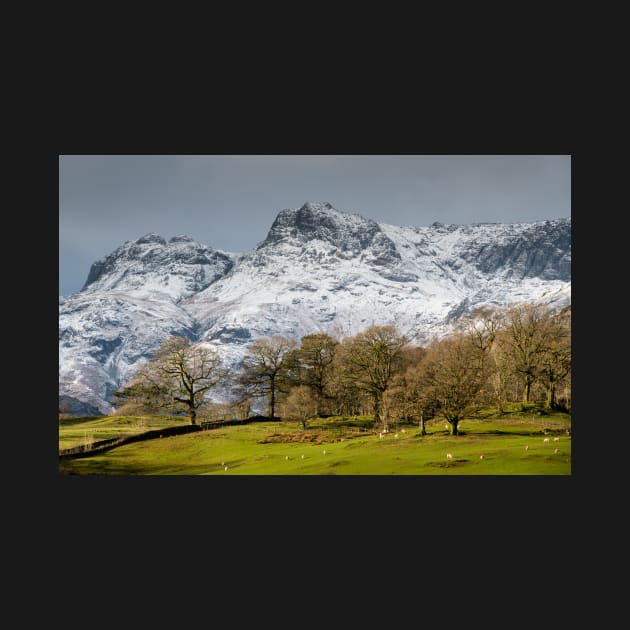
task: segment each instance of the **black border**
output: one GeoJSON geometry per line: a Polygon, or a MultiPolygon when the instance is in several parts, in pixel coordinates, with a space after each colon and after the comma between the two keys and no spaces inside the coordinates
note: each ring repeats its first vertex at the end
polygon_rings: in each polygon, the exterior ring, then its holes
{"type": "MultiPolygon", "coordinates": [[[[58,155],[67,154],[572,154],[572,217],[580,210],[584,172],[565,99],[551,100],[538,94],[515,101],[508,97],[492,102],[456,99],[427,108],[420,105],[433,97],[431,93],[410,100],[408,95],[353,96],[322,90],[286,98],[240,96],[230,104],[212,100],[151,109],[149,104],[120,100],[110,109],[105,102],[96,110],[79,103],[55,123],[51,140],[44,153],[46,158],[39,204],[53,220],[53,229],[46,235],[52,247],[58,207],[58,155]]],[[[571,477],[402,477],[276,477],[242,478],[142,477],[134,478],[66,477],[57,474],[56,431],[53,417],[45,421],[49,430],[42,477],[52,482],[56,513],[66,527],[86,527],[94,531],[116,531],[121,527],[138,529],[151,539],[196,529],[213,537],[213,531],[254,530],[259,536],[287,535],[297,542],[301,523],[312,529],[372,532],[378,540],[381,526],[398,535],[413,535],[420,529],[429,528],[431,539],[457,522],[463,541],[509,530],[530,531],[544,540],[562,535],[572,527],[577,485],[585,474],[580,457],[581,445],[574,449],[571,477]]],[[[59,366],[53,362],[49,381],[51,402],[46,417],[56,415],[57,395],[54,372],[59,366]]],[[[47,280],[46,304],[56,305],[58,277],[47,280]]],[[[50,357],[58,356],[55,316],[51,313],[50,357]]],[[[581,431],[578,425],[573,435],[579,440],[581,431]]],[[[577,404],[584,405],[584,396],[578,395],[577,404]]]]}

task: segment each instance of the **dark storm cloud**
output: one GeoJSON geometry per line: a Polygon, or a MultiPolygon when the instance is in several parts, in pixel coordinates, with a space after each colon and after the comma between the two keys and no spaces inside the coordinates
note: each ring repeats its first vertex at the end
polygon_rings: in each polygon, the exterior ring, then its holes
{"type": "Polygon", "coordinates": [[[476,222],[524,222],[570,216],[570,156],[264,156],[59,156],[60,294],[65,296],[82,288],[92,263],[126,241],[154,231],[166,238],[184,233],[207,245],[228,251],[247,251],[263,240],[279,210],[300,206],[307,201],[328,201],[339,210],[358,213],[378,221],[400,225],[429,225],[434,221],[462,224],[476,222]]]}

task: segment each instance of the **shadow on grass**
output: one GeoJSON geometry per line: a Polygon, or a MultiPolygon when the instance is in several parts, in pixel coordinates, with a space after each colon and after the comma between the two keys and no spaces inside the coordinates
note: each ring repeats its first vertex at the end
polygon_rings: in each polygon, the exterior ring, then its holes
{"type": "Polygon", "coordinates": [[[460,466],[470,462],[470,460],[465,458],[461,458],[443,462],[428,462],[424,465],[428,467],[443,468],[452,468],[460,466]]]}
{"type": "MultiPolygon", "coordinates": [[[[519,436],[523,436],[527,437],[532,436],[555,435],[566,434],[564,429],[548,429],[524,430],[512,430],[490,429],[485,430],[481,429],[473,431],[468,435],[498,435],[519,436]]],[[[459,435],[465,435],[469,433],[465,431],[459,431],[459,435]]]]}
{"type": "Polygon", "coordinates": [[[140,466],[127,465],[123,462],[115,464],[108,462],[92,462],[84,459],[74,465],[69,462],[60,463],[59,473],[63,475],[105,475],[110,476],[114,475],[129,476],[170,476],[203,475],[209,473],[214,473],[227,475],[239,467],[240,461],[234,462],[226,462],[229,470],[225,471],[223,465],[210,463],[198,464],[189,464],[170,471],[165,470],[163,466],[144,463],[140,466]]]}

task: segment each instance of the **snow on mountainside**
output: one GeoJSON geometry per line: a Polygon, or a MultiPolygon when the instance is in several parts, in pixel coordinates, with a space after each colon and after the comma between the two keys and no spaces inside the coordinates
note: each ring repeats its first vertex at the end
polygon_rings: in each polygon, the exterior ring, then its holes
{"type": "Polygon", "coordinates": [[[151,233],[135,241],[128,241],[105,258],[94,263],[91,268],[86,282],[81,292],[98,292],[114,290],[132,291],[145,295],[156,292],[171,296],[175,301],[203,289],[227,271],[233,264],[232,258],[227,254],[197,243],[187,236],[183,235],[174,236],[167,242],[159,235],[151,233]]]}
{"type": "Polygon", "coordinates": [[[192,340],[197,338],[197,323],[179,304],[182,299],[204,288],[223,275],[233,266],[235,257],[200,244],[185,236],[174,236],[168,243],[158,235],[149,234],[135,241],[128,241],[105,258],[93,264],[86,283],[81,291],[59,302],[59,375],[60,393],[66,403],[70,400],[83,401],[88,406],[109,414],[111,408],[108,399],[117,388],[131,376],[140,363],[150,357],[160,344],[172,334],[184,335],[192,340]]]}
{"type": "Polygon", "coordinates": [[[571,219],[515,224],[432,225],[428,227],[401,227],[376,222],[356,214],[340,212],[327,203],[306,203],[300,208],[281,210],[262,243],[238,258],[198,244],[183,235],[167,242],[153,234],[123,245],[106,258],[93,265],[83,290],[60,303],[60,394],[110,412],[108,397],[145,360],[169,334],[184,334],[192,340],[211,344],[221,351],[227,361],[235,370],[247,344],[259,337],[281,334],[296,338],[317,331],[352,335],[373,324],[393,324],[419,344],[447,333],[459,316],[478,306],[531,300],[561,306],[571,302],[571,219]]]}

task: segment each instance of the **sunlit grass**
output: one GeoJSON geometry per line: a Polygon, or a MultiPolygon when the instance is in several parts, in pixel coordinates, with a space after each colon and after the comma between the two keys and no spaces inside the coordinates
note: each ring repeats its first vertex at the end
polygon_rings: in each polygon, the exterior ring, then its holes
{"type": "MultiPolygon", "coordinates": [[[[460,424],[460,436],[450,436],[442,421],[437,420],[427,423],[427,436],[421,436],[417,425],[392,425],[391,430],[382,440],[371,427],[371,419],[326,418],[313,421],[305,432],[297,422],[260,422],[156,439],[124,445],[103,453],[60,462],[60,472],[69,474],[134,475],[504,475],[571,475],[571,437],[565,432],[570,426],[570,417],[565,414],[555,414],[545,417],[544,426],[527,414],[514,417],[465,420],[460,424]],[[548,432],[549,442],[544,442],[544,431],[548,432]]],[[[81,440],[87,431],[97,439],[97,427],[113,431],[104,418],[75,425],[81,440]]],[[[117,425],[121,430],[134,424],[130,418],[128,424],[117,425]]]]}
{"type": "Polygon", "coordinates": [[[128,416],[115,416],[110,416],[61,419],[59,425],[59,450],[65,449],[86,444],[86,438],[93,443],[101,440],[138,434],[149,430],[182,425],[191,423],[188,418],[166,415],[128,416]]]}

